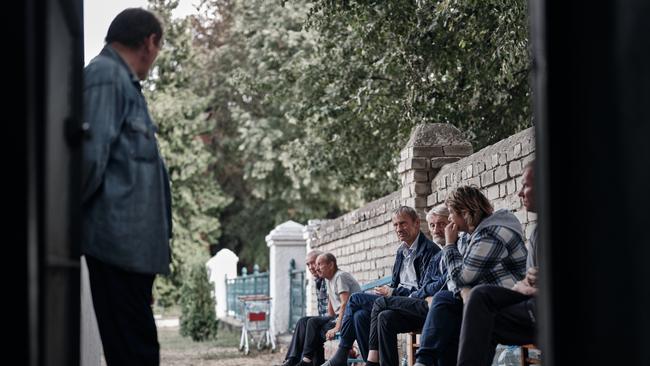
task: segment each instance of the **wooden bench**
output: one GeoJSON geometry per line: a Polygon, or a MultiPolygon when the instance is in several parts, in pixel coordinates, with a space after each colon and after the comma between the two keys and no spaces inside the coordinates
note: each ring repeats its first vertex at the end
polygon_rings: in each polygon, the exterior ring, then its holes
{"type": "Polygon", "coordinates": [[[529,354],[529,350],[534,350],[539,351],[538,347],[534,344],[528,344],[526,345],[522,345],[521,348],[521,366],[527,366],[541,364],[540,360],[536,358],[531,358],[529,354]]]}
{"type": "MultiPolygon", "coordinates": [[[[392,281],[392,275],[390,275],[367,283],[361,286],[361,292],[368,292],[375,288],[380,286],[389,285],[392,281]]],[[[356,363],[364,363],[365,361],[360,356],[356,358],[348,358],[347,363],[349,365],[356,363]]],[[[335,340],[338,340],[340,338],[340,334],[338,331],[336,334],[335,340]]]]}

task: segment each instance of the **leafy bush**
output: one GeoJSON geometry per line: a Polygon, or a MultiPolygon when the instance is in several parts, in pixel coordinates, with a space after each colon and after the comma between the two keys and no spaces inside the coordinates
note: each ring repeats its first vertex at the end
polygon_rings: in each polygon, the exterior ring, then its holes
{"type": "Polygon", "coordinates": [[[180,290],[181,295],[180,300],[181,305],[180,328],[181,335],[190,337],[195,341],[203,341],[213,339],[217,337],[218,322],[215,311],[215,301],[213,295],[213,285],[209,282],[206,266],[198,259],[193,261],[180,290]]]}

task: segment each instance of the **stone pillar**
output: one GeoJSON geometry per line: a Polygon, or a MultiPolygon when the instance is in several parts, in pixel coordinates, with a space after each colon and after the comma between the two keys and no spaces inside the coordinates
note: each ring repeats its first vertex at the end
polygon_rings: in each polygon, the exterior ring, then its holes
{"type": "Polygon", "coordinates": [[[214,294],[216,305],[215,309],[217,318],[223,318],[227,316],[227,305],[226,278],[233,278],[237,277],[237,264],[239,260],[237,255],[229,249],[222,249],[206,262],[209,280],[214,284],[214,294]]]}
{"type": "Polygon", "coordinates": [[[290,262],[293,258],[296,263],[296,269],[305,269],[306,240],[303,237],[304,226],[292,221],[288,221],[274,228],[266,237],[267,245],[269,248],[269,281],[270,295],[272,299],[271,324],[273,335],[283,333],[287,331],[289,322],[290,290],[289,286],[290,282],[289,275],[290,262]]]}
{"type": "Polygon", "coordinates": [[[421,218],[422,232],[429,233],[426,224],[424,210],[430,206],[426,200],[432,191],[431,182],[442,166],[449,163],[454,162],[473,153],[472,145],[463,137],[461,132],[451,124],[439,123],[418,124],[414,129],[406,145],[401,151],[398,169],[401,180],[401,200],[402,204],[415,208],[421,218]]]}
{"type": "Polygon", "coordinates": [[[81,315],[80,344],[80,366],[100,366],[102,351],[102,346],[95,313],[92,298],[89,280],[89,275],[87,266],[85,256],[81,256],[81,288],[80,292],[81,302],[81,315]]]}

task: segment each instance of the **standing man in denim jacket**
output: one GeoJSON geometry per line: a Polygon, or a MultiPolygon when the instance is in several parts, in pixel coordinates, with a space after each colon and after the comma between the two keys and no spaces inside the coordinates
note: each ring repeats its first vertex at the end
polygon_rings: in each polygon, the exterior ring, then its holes
{"type": "Polygon", "coordinates": [[[120,12],[110,25],[105,39],[106,45],[84,70],[84,121],[88,128],[88,134],[83,147],[83,177],[82,206],[84,222],[82,251],[88,264],[92,296],[107,365],[159,365],[159,346],[152,308],[152,288],[156,273],[168,274],[170,261],[171,213],[170,185],[166,168],[159,151],[155,134],[156,128],[150,117],[139,81],[146,79],[162,45],[163,30],[160,21],[151,13],[142,9],[131,8],[120,12]]]}

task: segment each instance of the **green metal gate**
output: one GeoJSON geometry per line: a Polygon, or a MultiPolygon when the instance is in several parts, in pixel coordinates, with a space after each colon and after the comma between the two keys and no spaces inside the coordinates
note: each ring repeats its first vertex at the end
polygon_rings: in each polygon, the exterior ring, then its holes
{"type": "Polygon", "coordinates": [[[252,275],[248,275],[246,266],[241,269],[241,276],[231,279],[226,279],[227,299],[227,309],[228,315],[242,320],[244,315],[237,297],[247,295],[269,295],[269,272],[259,273],[259,266],[255,263],[253,273],[252,275]]]}
{"type": "Polygon", "coordinates": [[[305,316],[306,313],[305,270],[297,270],[295,261],[293,258],[290,263],[289,275],[290,281],[290,301],[289,324],[290,331],[294,329],[297,322],[300,318],[305,316]]]}

